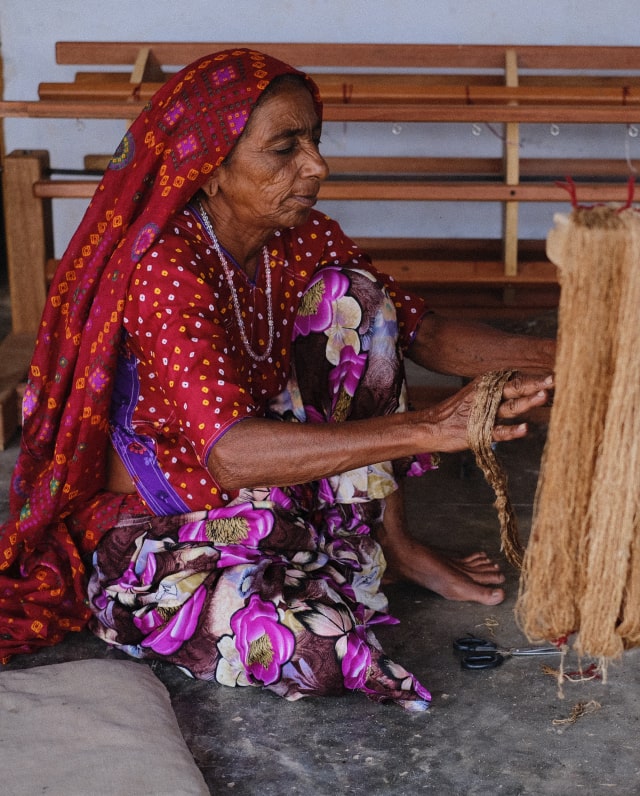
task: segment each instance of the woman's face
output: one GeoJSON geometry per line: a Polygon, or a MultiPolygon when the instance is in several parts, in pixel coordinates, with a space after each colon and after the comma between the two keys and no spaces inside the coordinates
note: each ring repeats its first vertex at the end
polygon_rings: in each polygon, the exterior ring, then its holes
{"type": "Polygon", "coordinates": [[[297,226],[305,221],[316,201],[321,182],[328,176],[328,167],[319,152],[321,125],[310,92],[302,85],[285,82],[274,94],[266,98],[252,113],[250,122],[236,145],[230,158],[218,168],[207,191],[217,224],[237,224],[237,231],[247,236],[270,236],[276,229],[297,226]]]}

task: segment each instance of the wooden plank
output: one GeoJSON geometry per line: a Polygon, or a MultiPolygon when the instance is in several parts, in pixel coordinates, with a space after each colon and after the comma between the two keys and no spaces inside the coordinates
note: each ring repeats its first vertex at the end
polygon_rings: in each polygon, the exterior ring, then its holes
{"type": "Polygon", "coordinates": [[[559,290],[557,286],[540,289],[530,288],[519,288],[514,291],[512,299],[509,304],[505,305],[503,288],[487,288],[477,285],[460,287],[443,286],[445,287],[429,286],[423,290],[412,288],[413,291],[423,296],[429,308],[450,317],[483,320],[493,320],[507,318],[522,320],[527,317],[537,317],[544,312],[551,312],[557,309],[559,298],[559,290]]]}
{"type": "Polygon", "coordinates": [[[324,102],[329,103],[422,103],[479,105],[504,103],[566,105],[637,105],[640,101],[640,89],[624,84],[612,86],[537,86],[531,85],[497,86],[475,85],[468,83],[461,85],[434,85],[418,76],[368,76],[362,75],[344,76],[342,80],[328,80],[326,76],[318,75],[317,80],[324,102]]]}
{"type": "Polygon", "coordinates": [[[33,192],[34,196],[40,199],[67,198],[71,199],[86,198],[92,197],[98,184],[97,180],[38,180],[33,183],[33,192]]]}
{"type": "MultiPolygon", "coordinates": [[[[408,176],[447,175],[458,177],[473,175],[499,176],[504,174],[504,158],[428,157],[364,156],[327,156],[325,158],[333,178],[343,175],[363,177],[370,176],[408,176]]],[[[624,159],[564,158],[523,158],[518,162],[522,178],[564,179],[568,174],[577,179],[586,176],[591,178],[628,179],[631,173],[628,165],[624,159]]],[[[84,157],[84,168],[91,172],[103,172],[108,166],[111,155],[89,154],[84,157]]]]}
{"type": "MultiPolygon", "coordinates": [[[[318,83],[324,102],[366,101],[395,102],[404,100],[409,101],[465,101],[470,87],[479,84],[499,86],[501,82],[495,76],[473,75],[468,76],[408,74],[382,75],[378,73],[368,74],[355,74],[311,73],[312,78],[318,83]]],[[[79,100],[88,98],[96,100],[103,99],[127,98],[133,79],[124,73],[100,72],[78,72],[73,82],[40,82],[38,90],[39,99],[79,100]]],[[[141,97],[148,100],[162,85],[166,77],[155,81],[148,79],[139,87],[141,97]]],[[[620,93],[619,83],[604,89],[609,97],[618,97],[620,93]]]]}
{"type": "Polygon", "coordinates": [[[9,118],[82,118],[105,119],[128,119],[133,115],[137,115],[144,107],[144,102],[137,101],[125,102],[116,101],[112,102],[107,101],[98,103],[88,101],[84,102],[44,101],[39,100],[29,101],[20,101],[0,101],[0,117],[9,118]]]}
{"type": "MultiPolygon", "coordinates": [[[[525,202],[551,202],[566,203],[569,198],[568,191],[556,184],[547,182],[523,183],[517,186],[508,186],[501,183],[450,180],[446,182],[398,179],[382,180],[378,179],[362,180],[353,179],[329,180],[320,187],[320,200],[369,201],[395,201],[496,202],[516,201],[525,202]]],[[[33,184],[34,196],[42,199],[65,198],[91,198],[97,186],[96,180],[36,180],[33,184]]],[[[623,183],[580,183],[578,187],[579,201],[584,202],[627,202],[628,186],[623,183]]]]}
{"type": "Polygon", "coordinates": [[[11,307],[12,330],[16,333],[33,333],[37,331],[46,297],[46,287],[44,273],[44,262],[53,250],[53,240],[50,203],[42,201],[33,194],[32,185],[40,180],[49,163],[48,153],[42,151],[14,151],[5,158],[3,173],[3,199],[5,207],[5,232],[11,307]]]}
{"type": "Polygon", "coordinates": [[[632,106],[570,105],[533,104],[512,106],[487,104],[482,106],[443,103],[426,105],[417,104],[325,104],[323,111],[324,121],[397,122],[399,118],[405,123],[415,122],[484,123],[518,122],[536,124],[542,123],[603,124],[625,123],[636,124],[640,122],[640,109],[632,106]]]}
{"type": "Polygon", "coordinates": [[[137,55],[129,81],[132,84],[139,84],[145,81],[165,82],[166,78],[150,47],[146,46],[141,48],[137,55]]]}
{"type": "MultiPolygon", "coordinates": [[[[511,122],[505,125],[504,157],[505,169],[505,181],[507,185],[517,185],[519,182],[519,150],[520,146],[519,125],[517,122],[511,122]]],[[[519,78],[517,56],[515,49],[507,49],[505,59],[505,78],[507,87],[512,88],[517,88],[519,78]]]]}
{"type": "MultiPolygon", "coordinates": [[[[366,81],[389,74],[393,80],[405,79],[410,82],[416,82],[424,86],[435,85],[444,87],[449,86],[503,86],[503,75],[482,72],[474,73],[466,71],[461,73],[422,72],[383,73],[374,71],[367,73],[308,72],[315,79],[338,80],[342,82],[361,78],[366,81]]],[[[625,74],[560,74],[553,73],[545,74],[519,72],[519,85],[523,87],[554,88],[567,89],[571,87],[582,89],[588,87],[620,91],[627,88],[636,89],[640,86],[640,74],[629,73],[625,74]]],[[[73,78],[75,83],[103,81],[124,83],[131,82],[131,72],[97,71],[78,70],[73,78]]],[[[177,72],[165,72],[157,80],[149,79],[145,82],[164,82],[177,72]]]]}
{"type": "Polygon", "coordinates": [[[481,65],[488,68],[500,65],[502,48],[480,48],[405,44],[399,45],[372,43],[367,44],[339,43],[216,42],[77,42],[56,42],[56,61],[60,64],[132,64],[140,47],[149,45],[162,65],[186,65],[194,60],[222,50],[240,48],[249,48],[264,52],[297,66],[403,67],[455,65],[465,68],[481,65]]]}
{"type": "MultiPolygon", "coordinates": [[[[515,187],[493,182],[453,181],[444,182],[415,180],[372,180],[367,181],[337,180],[324,182],[320,191],[320,198],[327,200],[399,201],[502,202],[510,200],[524,202],[556,202],[566,204],[570,198],[568,192],[558,184],[545,182],[523,183],[515,187]]],[[[578,187],[578,197],[581,202],[599,202],[604,201],[627,202],[627,186],[623,184],[580,183],[578,187]]]]}
{"type": "MultiPolygon", "coordinates": [[[[564,105],[536,104],[512,106],[487,104],[482,106],[469,105],[402,103],[370,104],[326,103],[323,110],[324,121],[357,122],[386,122],[395,123],[400,119],[404,122],[495,123],[516,121],[529,123],[640,124],[640,106],[618,105],[564,105]]],[[[100,102],[68,100],[0,101],[0,117],[11,118],[65,118],[130,119],[143,110],[145,102],[138,99],[135,93],[136,99],[100,102]]]]}
{"type": "Polygon", "coordinates": [[[0,450],[5,450],[8,445],[16,433],[20,424],[19,420],[17,386],[4,389],[0,388],[0,450]]]}
{"type": "Polygon", "coordinates": [[[627,179],[632,175],[629,165],[623,158],[614,159],[592,158],[526,158],[520,159],[520,172],[521,178],[537,178],[545,176],[550,178],[569,175],[577,177],[588,177],[593,178],[602,177],[610,179],[615,177],[627,179]]]}
{"type": "MultiPolygon", "coordinates": [[[[514,277],[518,271],[518,235],[519,205],[517,201],[506,201],[503,206],[503,260],[505,277],[514,277]]],[[[505,124],[504,153],[505,183],[510,186],[518,185],[520,180],[520,126],[516,121],[505,124]]],[[[506,85],[511,88],[517,88],[519,83],[518,58],[515,48],[508,48],[505,54],[505,77],[506,85]]]]}
{"type": "MultiPolygon", "coordinates": [[[[444,81],[434,82],[432,77],[417,75],[389,75],[371,74],[343,75],[318,74],[313,76],[325,104],[369,105],[408,104],[496,105],[513,103],[521,105],[535,104],[579,106],[589,105],[640,106],[640,85],[632,86],[626,82],[608,86],[528,85],[519,86],[477,85],[471,81],[451,83],[444,81]]],[[[39,84],[38,95],[41,100],[62,101],[127,101],[135,87],[137,99],[147,102],[162,86],[164,81],[122,81],[120,77],[110,80],[103,75],[93,80],[85,79],[72,82],[43,82],[39,84]]]]}
{"type": "Polygon", "coordinates": [[[530,286],[541,285],[554,285],[558,283],[557,272],[554,266],[547,262],[521,264],[516,273],[511,276],[505,273],[501,260],[485,261],[480,259],[472,261],[438,260],[408,260],[378,257],[372,252],[373,261],[381,271],[392,276],[399,282],[407,286],[458,285],[530,286]]]}
{"type": "MultiPolygon", "coordinates": [[[[360,156],[329,156],[324,157],[333,176],[348,175],[361,177],[368,176],[414,176],[431,174],[466,175],[497,175],[502,173],[503,165],[502,160],[498,158],[434,157],[360,156]]],[[[84,168],[90,172],[102,172],[106,170],[111,159],[111,155],[89,154],[83,158],[84,168]]],[[[589,173],[594,176],[598,174],[612,174],[614,167],[617,173],[621,161],[603,161],[598,162],[589,173]]],[[[576,172],[571,169],[567,172],[564,168],[554,171],[549,167],[540,173],[557,173],[563,175],[576,172]]],[[[576,160],[577,165],[581,166],[586,161],[576,160]]],[[[565,159],[556,163],[568,163],[565,159]]],[[[625,165],[626,173],[629,168],[625,165]]]]}
{"type": "Polygon", "coordinates": [[[558,284],[557,269],[546,257],[544,241],[522,241],[518,253],[518,267],[516,275],[508,275],[504,272],[501,255],[502,251],[502,240],[393,238],[376,238],[367,237],[356,239],[359,246],[371,256],[375,264],[385,273],[389,273],[405,285],[423,285],[447,284],[467,285],[478,284],[536,286],[558,284]]]}
{"type": "MultiPolygon", "coordinates": [[[[384,237],[362,236],[355,239],[359,246],[367,251],[373,250],[387,254],[396,253],[412,256],[418,255],[444,258],[448,257],[467,260],[479,257],[486,260],[493,259],[499,262],[500,256],[501,242],[500,238],[433,238],[411,237],[384,237]]],[[[524,239],[520,241],[520,258],[530,262],[546,261],[546,240],[524,239]]]]}
{"type": "MultiPolygon", "coordinates": [[[[637,88],[640,84],[640,74],[600,74],[596,72],[589,74],[574,73],[553,74],[529,73],[519,74],[519,85],[526,86],[568,88],[601,87],[621,89],[626,87],[637,88]]],[[[398,73],[391,73],[395,79],[401,76],[411,79],[418,78],[423,85],[471,85],[502,86],[504,78],[501,74],[480,72],[476,73],[466,71],[458,73],[443,72],[439,70],[435,72],[419,72],[415,75],[406,72],[398,73]]],[[[131,72],[97,71],[88,71],[84,69],[74,73],[74,83],[91,83],[97,81],[127,83],[131,82],[131,72]]],[[[331,76],[336,80],[339,73],[327,72],[309,72],[315,78],[321,75],[328,80],[331,76]]],[[[162,82],[174,75],[176,71],[166,71],[157,81],[149,78],[148,82],[162,82]]],[[[362,73],[342,73],[341,81],[347,81],[362,73]]],[[[364,76],[369,80],[376,76],[380,76],[380,72],[374,72],[364,76]]]]}
{"type": "Polygon", "coordinates": [[[510,280],[514,279],[518,274],[518,246],[519,202],[515,201],[506,201],[503,206],[503,264],[505,279],[510,280]]]}
{"type": "Polygon", "coordinates": [[[20,386],[26,378],[35,342],[35,334],[15,334],[11,333],[0,342],[0,450],[4,450],[15,434],[21,422],[19,407],[20,401],[20,386]]]}
{"type": "Polygon", "coordinates": [[[94,103],[135,102],[148,102],[163,83],[134,84],[130,81],[123,82],[119,80],[115,81],[101,79],[97,80],[66,84],[43,82],[38,85],[38,95],[41,101],[94,103]]]}
{"type": "Polygon", "coordinates": [[[150,46],[160,64],[182,66],[196,59],[224,49],[247,47],[265,52],[298,66],[321,66],[429,68],[438,67],[499,69],[503,68],[505,47],[512,47],[517,50],[521,69],[558,70],[640,70],[640,48],[631,46],[531,45],[454,45],[367,43],[344,43],[216,42],[109,42],[101,41],[85,42],[64,41],[56,43],[56,62],[60,64],[134,64],[139,47],[150,46]]]}

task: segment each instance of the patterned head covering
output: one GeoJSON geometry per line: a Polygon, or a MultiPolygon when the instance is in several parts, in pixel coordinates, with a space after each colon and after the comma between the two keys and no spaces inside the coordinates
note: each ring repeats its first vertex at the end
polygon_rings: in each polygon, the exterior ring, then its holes
{"type": "MultiPolygon", "coordinates": [[[[88,540],[73,539],[64,520],[76,505],[96,494],[104,485],[111,392],[127,288],[132,269],[165,227],[168,220],[188,202],[230,152],[244,128],[258,97],[276,76],[302,73],[258,51],[239,49],[215,53],[190,64],[163,85],[125,134],[56,272],[43,315],[23,405],[23,438],[10,492],[11,517],[0,532],[0,652],[26,651],[24,639],[38,639],[38,645],[58,640],[69,619],[85,619],[83,570],[77,548],[88,540]]],[[[319,116],[321,105],[316,85],[305,75],[319,116]]]]}

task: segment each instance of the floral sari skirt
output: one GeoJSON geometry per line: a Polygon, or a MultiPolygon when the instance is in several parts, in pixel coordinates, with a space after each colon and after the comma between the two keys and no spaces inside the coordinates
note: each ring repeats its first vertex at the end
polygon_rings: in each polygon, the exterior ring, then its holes
{"type": "MultiPolygon", "coordinates": [[[[175,663],[190,675],[231,686],[252,685],[265,687],[287,699],[359,691],[379,702],[395,701],[412,710],[426,710],[431,696],[415,677],[385,655],[374,635],[374,625],[395,623],[380,587],[385,565],[382,550],[371,533],[383,518],[385,496],[397,488],[397,476],[421,473],[432,467],[429,456],[399,462],[383,462],[326,479],[290,487],[242,490],[236,499],[222,508],[176,516],[153,516],[133,510],[129,500],[95,550],[88,595],[94,616],[92,628],[99,637],[137,658],[159,658],[175,663]]],[[[325,267],[310,286],[302,302],[293,336],[294,366],[288,389],[272,401],[270,415],[285,422],[336,422],[406,410],[405,386],[394,307],[385,290],[364,271],[325,267]]]]}

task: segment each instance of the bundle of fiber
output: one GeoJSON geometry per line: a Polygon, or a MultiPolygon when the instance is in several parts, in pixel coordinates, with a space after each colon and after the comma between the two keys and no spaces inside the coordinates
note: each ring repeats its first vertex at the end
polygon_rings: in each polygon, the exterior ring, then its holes
{"type": "Polygon", "coordinates": [[[558,215],[547,240],[547,255],[558,266],[561,289],[559,309],[556,390],[535,500],[531,534],[523,562],[516,614],[528,638],[556,640],[574,635],[574,647],[580,654],[608,659],[618,657],[626,647],[640,646],[640,214],[635,209],[600,206],[591,208],[576,207],[570,215],[558,215]]]}
{"type": "Polygon", "coordinates": [[[509,562],[517,569],[521,569],[523,552],[518,529],[517,518],[507,490],[507,475],[494,452],[492,435],[497,413],[501,401],[504,386],[514,372],[510,370],[488,372],[479,379],[475,398],[468,421],[468,436],[469,446],[475,456],[476,462],[496,497],[494,505],[497,511],[500,524],[501,549],[509,562]]]}

